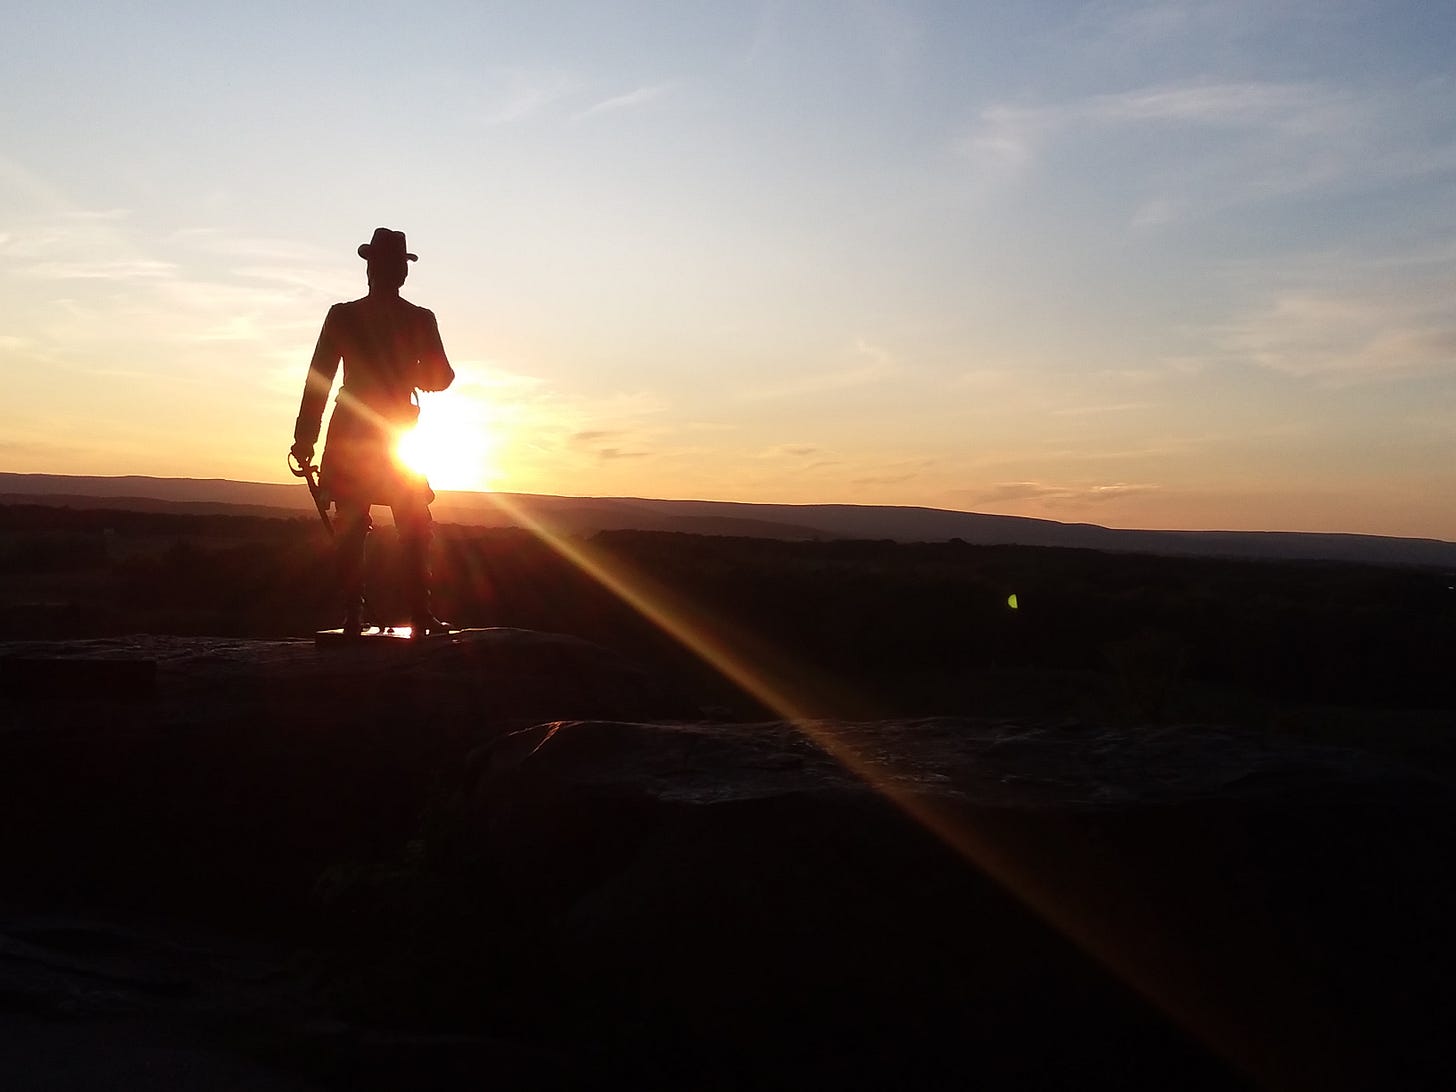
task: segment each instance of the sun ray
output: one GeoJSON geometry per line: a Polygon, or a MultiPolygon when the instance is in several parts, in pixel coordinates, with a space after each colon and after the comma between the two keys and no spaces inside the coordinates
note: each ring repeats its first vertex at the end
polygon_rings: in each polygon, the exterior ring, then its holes
{"type": "Polygon", "coordinates": [[[1170,966],[1147,941],[1160,924],[1150,912],[1114,917],[1078,906],[1073,885],[1056,873],[1053,860],[1037,860],[981,821],[972,820],[955,802],[914,791],[915,779],[880,753],[871,751],[816,712],[814,700],[795,695],[782,667],[771,675],[723,636],[722,628],[694,623],[692,611],[644,574],[631,572],[589,543],[565,536],[539,521],[507,495],[496,496],[501,508],[553,550],[619,597],[724,676],[791,725],[953,851],[999,884],[1030,910],[1215,1053],[1246,1072],[1266,1075],[1276,1067],[1227,1012],[1221,1011],[1206,997],[1196,974],[1185,967],[1170,966]]]}

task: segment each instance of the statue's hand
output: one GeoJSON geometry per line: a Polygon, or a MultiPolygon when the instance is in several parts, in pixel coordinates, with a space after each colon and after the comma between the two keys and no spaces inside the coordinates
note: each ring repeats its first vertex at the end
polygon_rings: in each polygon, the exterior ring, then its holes
{"type": "Polygon", "coordinates": [[[304,441],[296,441],[290,450],[295,459],[303,466],[311,465],[315,449],[314,444],[304,441]]]}

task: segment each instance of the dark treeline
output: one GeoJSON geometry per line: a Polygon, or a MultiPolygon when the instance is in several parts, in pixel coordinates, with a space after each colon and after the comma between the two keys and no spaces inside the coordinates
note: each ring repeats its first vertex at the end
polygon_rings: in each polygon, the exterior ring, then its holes
{"type": "MultiPolygon", "coordinates": [[[[1456,679],[1448,668],[1456,631],[1456,594],[1446,573],[1343,564],[1186,559],[1048,548],[855,541],[793,542],[652,532],[606,532],[568,545],[637,588],[686,628],[725,644],[812,710],[843,715],[969,712],[1032,706],[1076,710],[1088,701],[1140,718],[1213,713],[1233,699],[1399,709],[1456,707],[1456,679]]],[[[90,636],[141,631],[257,637],[303,636],[334,621],[328,540],[310,521],[0,506],[0,637],[90,636]]],[[[436,563],[437,612],[460,625],[518,627],[580,635],[693,684],[707,703],[744,712],[741,694],[651,621],[553,547],[524,530],[440,527],[436,563]]],[[[389,578],[399,560],[392,530],[381,528],[370,543],[371,603],[379,621],[398,621],[406,615],[389,578]]]]}

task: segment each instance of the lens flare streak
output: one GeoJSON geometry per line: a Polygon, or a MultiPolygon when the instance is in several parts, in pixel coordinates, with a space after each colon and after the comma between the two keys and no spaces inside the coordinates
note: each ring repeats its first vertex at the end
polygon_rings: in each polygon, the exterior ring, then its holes
{"type": "Polygon", "coordinates": [[[1149,946],[1148,937],[1164,932],[1152,911],[1123,915],[1097,914],[1075,904],[1076,892],[1044,862],[1040,870],[1005,840],[974,828],[950,803],[913,791],[914,778],[834,730],[833,722],[817,716],[808,703],[796,697],[714,633],[688,620],[687,613],[643,576],[626,573],[580,541],[574,541],[548,527],[506,496],[497,496],[498,502],[518,523],[575,566],[615,594],[737,686],[792,725],[826,753],[964,859],[996,881],[1042,919],[1218,1055],[1249,1073],[1267,1073],[1278,1068],[1265,1059],[1230,1015],[1207,1002],[1197,972],[1171,966],[1177,957],[1149,946]]]}

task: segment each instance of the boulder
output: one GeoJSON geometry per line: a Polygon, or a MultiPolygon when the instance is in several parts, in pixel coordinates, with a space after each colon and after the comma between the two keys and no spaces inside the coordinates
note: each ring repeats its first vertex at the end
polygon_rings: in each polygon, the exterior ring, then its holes
{"type": "Polygon", "coordinates": [[[471,749],[502,731],[569,710],[581,715],[674,716],[691,709],[672,688],[605,648],[571,636],[507,629],[468,631],[456,641],[320,652],[311,640],[268,641],[151,635],[59,642],[35,641],[0,644],[0,676],[15,684],[0,692],[0,852],[9,882],[166,906],[206,904],[239,917],[296,915],[322,868],[411,837],[427,804],[446,790],[471,749]]]}
{"type": "Polygon", "coordinates": [[[1036,726],[944,719],[853,724],[703,724],[556,722],[505,735],[471,755],[468,823],[491,863],[500,898],[553,954],[557,1015],[640,1082],[772,1086],[824,1082],[839,1087],[1222,1087],[1358,1088],[1386,1078],[1414,1088],[1437,1072],[1441,975],[1456,969],[1441,917],[1456,904],[1445,863],[1455,846],[1451,784],[1350,752],[1205,728],[1139,733],[1068,722],[1036,726]],[[1408,992],[1395,1001],[1384,984],[1395,967],[1408,992]],[[1447,877],[1432,890],[1432,867],[1447,877]]]}
{"type": "MultiPolygon", "coordinates": [[[[577,637],[497,629],[421,646],[320,650],[311,642],[162,637],[0,644],[11,663],[141,662],[154,684],[145,695],[78,686],[63,699],[0,693],[0,855],[9,899],[143,919],[158,913],[302,946],[343,1030],[295,1044],[307,1064],[351,1087],[393,1086],[423,1058],[435,1058],[442,1086],[491,1056],[511,1075],[550,1074],[572,1087],[1322,1088],[1438,1087],[1448,1074],[1446,999],[1456,966],[1449,922],[1456,909],[1456,793],[1449,761],[1415,762],[1283,736],[1197,724],[1135,729],[1069,719],[945,718],[709,724],[673,685],[577,637]]],[[[0,951],[12,988],[38,1020],[85,1000],[85,1019],[158,1019],[207,991],[194,965],[162,946],[55,924],[9,930],[0,951]]]]}

